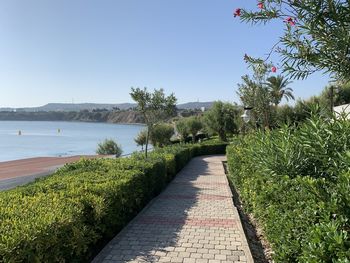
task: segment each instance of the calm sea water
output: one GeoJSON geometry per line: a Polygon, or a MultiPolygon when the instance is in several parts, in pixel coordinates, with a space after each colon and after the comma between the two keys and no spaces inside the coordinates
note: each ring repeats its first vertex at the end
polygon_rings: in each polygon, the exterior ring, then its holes
{"type": "Polygon", "coordinates": [[[111,138],[115,140],[122,146],[123,154],[128,154],[140,149],[135,144],[134,139],[139,132],[145,127],[141,125],[126,125],[118,124],[96,123],[66,122],[47,122],[25,121],[0,121],[0,161],[6,161],[33,157],[52,156],[90,155],[95,153],[98,143],[107,138],[111,138]],[[18,135],[20,130],[22,135],[18,135]]]}

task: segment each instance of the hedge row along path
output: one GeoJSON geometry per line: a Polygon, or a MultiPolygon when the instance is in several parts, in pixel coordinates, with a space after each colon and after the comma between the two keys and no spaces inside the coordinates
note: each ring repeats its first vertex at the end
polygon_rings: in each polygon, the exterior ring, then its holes
{"type": "Polygon", "coordinates": [[[123,230],[109,243],[93,261],[95,263],[140,262],[172,262],[197,263],[253,262],[253,261],[237,210],[234,206],[232,199],[232,194],[222,164],[226,157],[222,156],[195,157],[175,178],[161,194],[155,199],[123,230]]]}
{"type": "Polygon", "coordinates": [[[94,158],[97,156],[73,156],[69,157],[43,157],[31,158],[19,160],[3,162],[0,162],[0,191],[5,190],[21,185],[25,184],[32,181],[36,178],[48,175],[52,173],[60,167],[68,163],[71,163],[77,161],[83,157],[86,158],[94,158]]]}

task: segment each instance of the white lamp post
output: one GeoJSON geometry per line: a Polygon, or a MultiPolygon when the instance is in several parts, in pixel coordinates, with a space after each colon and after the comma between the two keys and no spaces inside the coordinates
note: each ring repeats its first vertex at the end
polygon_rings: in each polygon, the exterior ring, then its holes
{"type": "Polygon", "coordinates": [[[241,117],[245,123],[248,123],[250,120],[250,112],[252,109],[252,107],[244,107],[244,112],[242,116],[241,114],[241,117]]]}
{"type": "MultiPolygon", "coordinates": [[[[243,115],[241,115],[242,120],[243,118],[244,123],[248,123],[250,120],[250,112],[252,108],[253,107],[244,107],[244,111],[243,115]]],[[[245,135],[245,125],[243,125],[243,135],[245,135]]]]}
{"type": "Polygon", "coordinates": [[[248,110],[244,110],[243,116],[242,114],[241,117],[245,123],[248,123],[250,120],[250,115],[248,110]]]}

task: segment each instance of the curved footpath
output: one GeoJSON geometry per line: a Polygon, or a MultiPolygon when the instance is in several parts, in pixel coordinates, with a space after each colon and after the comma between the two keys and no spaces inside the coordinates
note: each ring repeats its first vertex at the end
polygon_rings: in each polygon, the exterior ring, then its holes
{"type": "Polygon", "coordinates": [[[252,258],[237,210],[232,201],[232,194],[221,162],[225,160],[225,156],[205,156],[195,158],[183,169],[160,195],[156,198],[105,247],[93,261],[95,263],[140,262],[166,262],[205,263],[254,262],[252,258]]]}
{"type": "Polygon", "coordinates": [[[23,185],[30,182],[35,180],[37,178],[51,174],[60,167],[68,163],[77,161],[82,158],[96,158],[96,156],[73,156],[69,157],[43,157],[31,158],[19,160],[3,162],[0,162],[0,191],[10,189],[20,185],[23,185]]]}

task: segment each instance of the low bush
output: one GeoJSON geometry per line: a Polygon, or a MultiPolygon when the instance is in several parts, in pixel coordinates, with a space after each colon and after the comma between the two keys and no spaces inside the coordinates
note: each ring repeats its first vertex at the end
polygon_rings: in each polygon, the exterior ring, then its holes
{"type": "Polygon", "coordinates": [[[105,139],[104,141],[98,144],[98,149],[97,147],[96,153],[100,155],[115,155],[116,157],[120,157],[122,153],[122,149],[120,145],[119,145],[112,139],[105,139]]]}
{"type": "Polygon", "coordinates": [[[87,262],[97,245],[110,239],[120,231],[153,197],[157,195],[176,174],[179,170],[183,168],[192,157],[203,154],[223,154],[226,144],[218,142],[206,142],[202,144],[185,144],[168,147],[152,152],[146,161],[143,154],[136,154],[129,158],[83,160],[67,165],[59,170],[54,174],[22,187],[0,193],[0,262],[87,262]]]}
{"type": "Polygon", "coordinates": [[[325,120],[313,117],[297,128],[287,127],[269,132],[259,132],[237,139],[227,150],[228,162],[231,182],[237,189],[243,202],[244,208],[255,217],[261,226],[274,251],[275,262],[350,262],[350,174],[349,170],[350,160],[349,148],[350,142],[350,122],[343,120],[325,120]]]}

